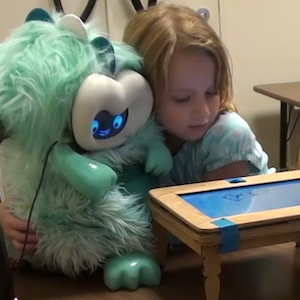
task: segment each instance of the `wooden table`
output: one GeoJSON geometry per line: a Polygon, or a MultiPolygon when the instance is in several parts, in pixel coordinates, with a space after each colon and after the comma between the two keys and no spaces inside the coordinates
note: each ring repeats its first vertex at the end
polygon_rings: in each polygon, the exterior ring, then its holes
{"type": "Polygon", "coordinates": [[[149,204],[154,220],[157,242],[157,260],[163,264],[166,258],[167,242],[166,233],[171,232],[202,257],[203,262],[205,281],[206,300],[218,300],[220,292],[220,282],[219,275],[221,271],[220,253],[233,252],[245,249],[261,247],[300,240],[300,171],[290,171],[230,180],[226,180],[162,188],[150,191],[149,204]],[[204,203],[210,208],[210,212],[215,213],[214,217],[209,216],[208,208],[197,206],[204,203]],[[187,198],[197,194],[198,200],[187,198]],[[268,209],[275,203],[278,208],[268,209]],[[265,199],[269,200],[259,209],[265,199]],[[222,206],[224,210],[217,215],[222,206]],[[216,199],[222,199],[218,203],[216,199]]]}
{"type": "Polygon", "coordinates": [[[300,81],[296,82],[292,82],[271,84],[262,85],[258,85],[254,86],[254,91],[277,100],[281,101],[280,120],[280,169],[286,169],[287,165],[286,163],[287,151],[286,149],[288,128],[288,107],[290,111],[293,106],[300,107],[300,81]]]}
{"type": "MultiPolygon", "coordinates": [[[[133,292],[124,290],[116,292],[112,292],[104,285],[102,276],[81,277],[76,280],[67,278],[59,275],[56,276],[40,272],[28,271],[23,270],[22,275],[18,276],[16,281],[16,293],[20,300],[124,300],[205,300],[204,285],[204,279],[200,272],[201,264],[198,254],[186,248],[177,248],[168,252],[167,264],[165,268],[161,285],[157,287],[145,287],[133,292]]],[[[294,266],[300,266],[300,250],[294,247],[293,243],[242,251],[222,255],[221,300],[299,300],[300,288],[299,268],[294,266]]]]}

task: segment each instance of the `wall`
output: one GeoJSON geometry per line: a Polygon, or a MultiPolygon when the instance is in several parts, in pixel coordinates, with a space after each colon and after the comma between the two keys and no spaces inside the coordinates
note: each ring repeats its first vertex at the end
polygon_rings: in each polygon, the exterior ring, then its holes
{"type": "MultiPolygon", "coordinates": [[[[295,36],[299,36],[300,20],[300,0],[289,0],[284,7],[281,1],[265,0],[238,1],[234,0],[220,0],[221,35],[223,40],[230,52],[233,65],[233,74],[235,97],[241,113],[252,126],[259,139],[270,156],[272,164],[278,166],[279,151],[279,124],[280,102],[253,92],[253,86],[259,84],[294,81],[300,81],[300,39],[295,36]]],[[[296,159],[296,145],[292,142],[292,162],[296,159]]],[[[293,136],[298,140],[300,135],[293,136]]]]}
{"type": "MultiPolygon", "coordinates": [[[[54,10],[53,2],[49,0],[12,0],[8,1],[0,0],[0,42],[9,35],[9,32],[22,23],[26,17],[27,14],[31,9],[39,7],[48,10],[54,10]]],[[[91,18],[105,31],[107,30],[107,21],[106,17],[107,13],[106,1],[102,0],[98,0],[96,4],[91,18]]],[[[84,8],[86,1],[78,0],[62,0],[63,5],[65,12],[72,13],[80,15],[84,8]]]]}

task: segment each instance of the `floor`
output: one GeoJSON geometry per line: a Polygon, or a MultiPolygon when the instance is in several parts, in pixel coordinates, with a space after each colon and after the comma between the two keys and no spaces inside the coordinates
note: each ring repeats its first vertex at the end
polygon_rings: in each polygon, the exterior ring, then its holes
{"type": "MultiPolygon", "coordinates": [[[[198,256],[189,249],[178,249],[170,253],[163,280],[160,287],[154,288],[142,288],[135,292],[110,292],[104,287],[101,276],[74,280],[67,279],[62,276],[47,275],[39,273],[25,272],[18,277],[16,291],[20,300],[114,300],[192,300],[205,299],[204,292],[204,282],[198,256]]],[[[222,256],[221,291],[221,300],[299,300],[300,290],[300,248],[295,248],[295,243],[281,245],[239,252],[222,256]]]]}

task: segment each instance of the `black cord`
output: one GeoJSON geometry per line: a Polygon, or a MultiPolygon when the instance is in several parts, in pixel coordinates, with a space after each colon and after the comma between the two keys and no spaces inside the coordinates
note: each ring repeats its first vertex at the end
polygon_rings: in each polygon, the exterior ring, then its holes
{"type": "Polygon", "coordinates": [[[64,13],[64,9],[63,9],[61,1],[57,0],[52,1],[54,2],[56,12],[60,12],[64,13]]]}
{"type": "Polygon", "coordinates": [[[142,4],[139,0],[131,0],[132,4],[137,12],[143,10],[144,10],[144,8],[142,4]]]}
{"type": "MultiPolygon", "coordinates": [[[[144,8],[140,0],[131,0],[132,4],[137,12],[144,10],[144,8]]],[[[148,8],[151,6],[152,6],[156,5],[157,1],[158,0],[148,0],[148,5],[147,9],[148,8]]]]}
{"type": "Polygon", "coordinates": [[[58,142],[56,141],[50,146],[46,154],[46,156],[43,167],[41,175],[37,189],[31,206],[28,219],[27,222],[26,234],[24,243],[19,260],[18,261],[15,272],[15,277],[16,277],[20,268],[21,263],[24,256],[26,246],[28,237],[30,224],[32,212],[41,187],[42,185],[43,180],[49,156],[53,148],[58,142]]]}
{"type": "MultiPolygon", "coordinates": [[[[93,10],[97,0],[89,0],[83,12],[80,17],[83,22],[86,22],[89,17],[91,14],[93,10]]],[[[55,7],[56,11],[59,12],[65,13],[63,7],[61,0],[53,0],[55,7]]]]}
{"type": "Polygon", "coordinates": [[[149,0],[148,3],[148,8],[151,6],[153,6],[157,4],[157,0],[149,0]]]}

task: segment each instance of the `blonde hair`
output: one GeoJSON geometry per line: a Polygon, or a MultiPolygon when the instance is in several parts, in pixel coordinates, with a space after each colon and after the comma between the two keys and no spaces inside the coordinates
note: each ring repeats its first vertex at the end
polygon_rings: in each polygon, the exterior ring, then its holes
{"type": "Polygon", "coordinates": [[[185,50],[192,49],[204,51],[210,55],[214,61],[216,66],[216,86],[221,98],[220,111],[237,111],[233,100],[232,83],[232,79],[228,56],[226,49],[218,36],[205,20],[197,13],[188,7],[178,5],[161,3],[140,12],[136,14],[126,27],[124,32],[123,41],[131,46],[144,58],[145,68],[145,75],[148,79],[152,87],[156,87],[161,84],[167,85],[168,77],[169,64],[171,57],[175,50],[185,50]]]}

